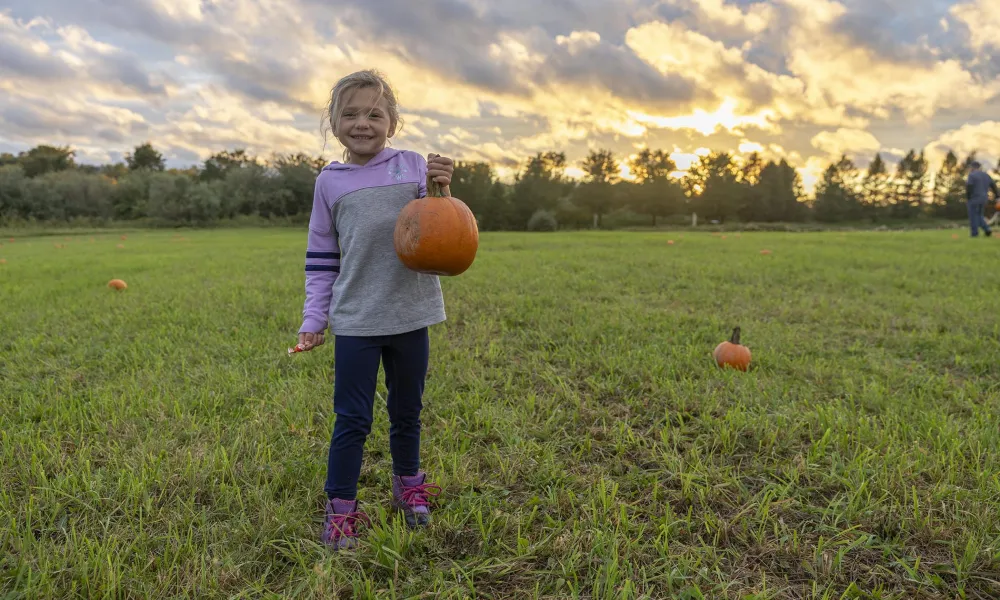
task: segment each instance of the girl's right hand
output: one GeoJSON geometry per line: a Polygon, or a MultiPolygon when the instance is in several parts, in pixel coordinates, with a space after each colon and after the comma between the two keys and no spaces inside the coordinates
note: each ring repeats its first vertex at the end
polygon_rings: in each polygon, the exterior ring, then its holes
{"type": "Polygon", "coordinates": [[[301,346],[303,351],[309,351],[316,347],[324,344],[324,336],[323,332],[317,333],[304,332],[299,334],[298,341],[299,345],[301,346]]]}

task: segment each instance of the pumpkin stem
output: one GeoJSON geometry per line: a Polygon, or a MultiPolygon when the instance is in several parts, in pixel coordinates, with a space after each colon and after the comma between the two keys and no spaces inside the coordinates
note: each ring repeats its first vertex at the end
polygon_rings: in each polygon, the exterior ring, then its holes
{"type": "Polygon", "coordinates": [[[428,196],[439,197],[443,197],[442,185],[438,182],[434,181],[432,177],[428,176],[427,179],[427,192],[428,196]]]}
{"type": "Polygon", "coordinates": [[[729,342],[735,345],[740,345],[740,340],[741,328],[738,326],[734,328],[732,336],[729,342]]]}

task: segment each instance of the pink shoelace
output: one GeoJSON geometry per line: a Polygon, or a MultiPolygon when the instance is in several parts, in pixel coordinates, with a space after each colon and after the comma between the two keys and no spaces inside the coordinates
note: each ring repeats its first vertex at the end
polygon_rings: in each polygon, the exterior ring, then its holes
{"type": "Polygon", "coordinates": [[[358,511],[349,513],[343,514],[331,514],[328,519],[327,524],[327,531],[329,539],[336,539],[340,537],[358,537],[359,535],[355,528],[355,522],[360,521],[370,526],[370,519],[366,513],[358,511]]]}
{"type": "Polygon", "coordinates": [[[424,483],[413,486],[402,486],[401,500],[410,507],[427,506],[431,506],[428,497],[437,497],[443,488],[435,484],[424,483]],[[436,492],[429,491],[436,488],[436,492]]]}

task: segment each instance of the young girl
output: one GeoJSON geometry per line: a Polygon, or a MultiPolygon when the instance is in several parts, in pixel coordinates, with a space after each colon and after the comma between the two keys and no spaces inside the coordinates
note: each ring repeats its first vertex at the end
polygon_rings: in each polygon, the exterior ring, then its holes
{"type": "Polygon", "coordinates": [[[345,146],[344,163],[333,161],[317,177],[309,227],[305,267],[305,304],[298,339],[304,352],[323,344],[327,326],[335,341],[334,426],[328,458],[326,517],[322,541],[336,549],[355,546],[358,522],[368,522],[367,516],[358,510],[357,491],[364,445],[371,428],[377,377],[381,362],[386,376],[390,447],[393,466],[392,505],[403,513],[410,527],[429,524],[429,498],[441,492],[419,468],[422,397],[429,356],[428,327],[446,320],[439,278],[414,272],[401,263],[394,250],[393,233],[398,212],[411,200],[425,196],[427,177],[442,184],[447,195],[453,169],[453,160],[433,154],[426,159],[416,153],[388,148],[386,140],[395,134],[399,120],[396,97],[384,78],[372,69],[344,76],[332,90],[327,116],[334,136],[345,146]]]}

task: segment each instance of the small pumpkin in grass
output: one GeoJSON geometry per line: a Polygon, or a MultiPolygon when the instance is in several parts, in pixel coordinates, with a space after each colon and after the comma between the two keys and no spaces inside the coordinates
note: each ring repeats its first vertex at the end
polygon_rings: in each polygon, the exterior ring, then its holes
{"type": "Polygon", "coordinates": [[[762,249],[760,252],[761,255],[769,255],[773,252],[770,250],[766,249],[762,249]]]}
{"type": "Polygon", "coordinates": [[[466,271],[474,261],[478,248],[479,235],[477,222],[474,215],[465,203],[456,198],[443,195],[442,186],[428,176],[427,185],[427,196],[410,201],[398,215],[394,231],[394,247],[400,261],[408,268],[421,273],[443,276],[456,276],[466,271]]]}
{"type": "Polygon", "coordinates": [[[717,365],[721,368],[731,367],[746,372],[751,361],[751,351],[740,343],[740,337],[741,331],[740,327],[735,327],[730,339],[719,344],[712,353],[717,365]]]}
{"type": "Polygon", "coordinates": [[[108,287],[114,289],[119,290],[123,290],[127,288],[127,284],[123,280],[119,279],[113,279],[108,282],[108,287]]]}

